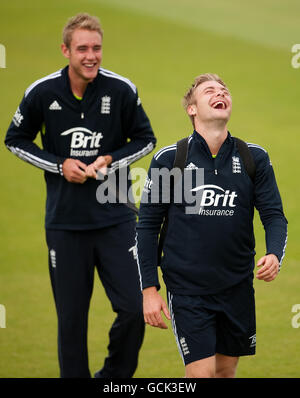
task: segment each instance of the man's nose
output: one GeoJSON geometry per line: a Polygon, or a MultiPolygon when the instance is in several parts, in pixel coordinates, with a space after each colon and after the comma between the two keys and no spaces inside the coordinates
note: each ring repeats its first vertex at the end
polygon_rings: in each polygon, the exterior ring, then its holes
{"type": "Polygon", "coordinates": [[[224,97],[225,95],[223,91],[221,90],[220,89],[217,93],[217,96],[221,96],[224,97]]]}
{"type": "Polygon", "coordinates": [[[91,47],[91,49],[88,49],[86,54],[86,58],[89,59],[95,59],[96,56],[94,51],[91,47]]]}

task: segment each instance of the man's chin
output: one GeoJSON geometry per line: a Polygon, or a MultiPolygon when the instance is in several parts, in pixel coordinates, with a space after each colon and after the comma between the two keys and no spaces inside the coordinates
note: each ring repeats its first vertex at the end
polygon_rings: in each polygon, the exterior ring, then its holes
{"type": "Polygon", "coordinates": [[[227,122],[229,121],[231,114],[232,113],[225,110],[222,110],[218,111],[213,113],[215,114],[211,115],[212,120],[227,122]]]}
{"type": "Polygon", "coordinates": [[[96,77],[98,73],[97,72],[95,73],[85,74],[83,77],[86,82],[89,83],[93,81],[96,77]]]}
{"type": "Polygon", "coordinates": [[[98,73],[98,68],[96,68],[90,71],[86,71],[86,69],[82,74],[83,79],[88,83],[92,81],[97,77],[98,73]]]}

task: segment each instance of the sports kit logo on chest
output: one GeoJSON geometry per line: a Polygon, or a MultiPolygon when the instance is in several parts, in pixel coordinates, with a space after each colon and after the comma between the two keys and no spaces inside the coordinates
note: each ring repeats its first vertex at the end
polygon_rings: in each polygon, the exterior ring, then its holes
{"type": "Polygon", "coordinates": [[[71,135],[70,150],[70,156],[78,156],[82,157],[83,156],[88,157],[93,156],[97,156],[101,145],[100,142],[104,135],[100,132],[94,132],[86,128],[82,127],[75,127],[65,131],[61,133],[61,136],[67,136],[71,135]]]}
{"type": "Polygon", "coordinates": [[[220,186],[208,184],[205,184],[194,188],[190,191],[195,192],[199,192],[200,196],[197,201],[200,205],[200,209],[198,214],[204,216],[234,216],[234,209],[236,206],[235,202],[238,196],[235,191],[231,191],[228,189],[224,189],[220,186]]]}

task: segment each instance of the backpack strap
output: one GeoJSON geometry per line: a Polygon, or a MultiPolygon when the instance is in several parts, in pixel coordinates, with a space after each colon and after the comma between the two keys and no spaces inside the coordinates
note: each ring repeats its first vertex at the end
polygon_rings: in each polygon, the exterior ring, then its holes
{"type": "Polygon", "coordinates": [[[183,174],[187,158],[188,150],[188,138],[190,137],[185,137],[177,142],[177,145],[175,157],[173,165],[173,168],[179,168],[183,174]]]}
{"type": "Polygon", "coordinates": [[[256,166],[254,161],[253,156],[246,142],[236,137],[233,137],[235,142],[236,142],[237,148],[243,162],[245,168],[247,172],[253,183],[254,183],[255,176],[256,170],[256,166]]]}
{"type": "MultiPolygon", "coordinates": [[[[183,174],[187,158],[188,152],[188,138],[190,137],[185,137],[177,142],[177,144],[174,162],[173,164],[173,168],[179,168],[181,171],[181,175],[183,174]]],[[[167,233],[168,225],[168,217],[166,214],[163,224],[161,228],[159,240],[158,245],[158,256],[157,265],[160,266],[162,256],[163,248],[164,241],[167,233]]],[[[177,183],[176,178],[174,181],[174,185],[177,183]]]]}

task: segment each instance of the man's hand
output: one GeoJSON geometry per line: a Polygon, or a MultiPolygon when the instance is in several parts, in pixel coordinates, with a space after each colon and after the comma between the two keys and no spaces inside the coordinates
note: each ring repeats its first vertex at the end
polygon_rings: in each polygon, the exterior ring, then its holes
{"type": "Polygon", "coordinates": [[[76,159],[69,158],[64,161],[62,168],[63,174],[67,181],[73,183],[78,183],[82,184],[86,181],[87,177],[86,173],[85,172],[87,165],[79,160],[77,159],[76,159]]]}
{"type": "Polygon", "coordinates": [[[86,175],[89,177],[97,179],[97,171],[99,171],[104,175],[106,175],[107,171],[107,167],[111,164],[112,160],[112,158],[110,155],[106,155],[104,156],[99,156],[96,160],[96,161],[87,166],[86,171],[86,175]]]}
{"type": "Polygon", "coordinates": [[[262,267],[257,271],[256,277],[260,280],[263,280],[267,282],[274,280],[278,273],[279,269],[279,262],[277,256],[273,254],[269,254],[265,256],[258,260],[257,265],[258,267],[262,267]]]}
{"type": "Polygon", "coordinates": [[[150,287],[143,290],[143,305],[144,317],[145,323],[149,324],[149,325],[163,329],[167,329],[167,326],[163,320],[161,314],[161,310],[169,321],[171,318],[168,309],[167,305],[157,291],[156,287],[150,287]]]}

